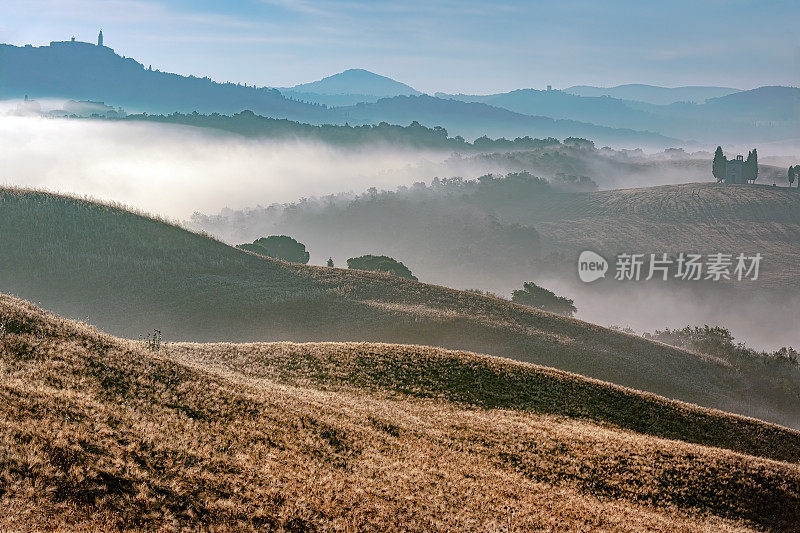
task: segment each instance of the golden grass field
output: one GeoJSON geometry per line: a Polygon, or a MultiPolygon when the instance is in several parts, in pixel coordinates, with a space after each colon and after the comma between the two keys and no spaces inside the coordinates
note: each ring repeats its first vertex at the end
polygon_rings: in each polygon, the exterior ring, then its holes
{"type": "Polygon", "coordinates": [[[82,323],[65,320],[18,299],[0,295],[0,530],[35,530],[492,531],[606,530],[611,531],[796,531],[800,505],[800,433],[774,425],[672,401],[568,373],[504,359],[426,347],[363,343],[169,344],[153,352],[141,342],[113,338],[82,323]]]}

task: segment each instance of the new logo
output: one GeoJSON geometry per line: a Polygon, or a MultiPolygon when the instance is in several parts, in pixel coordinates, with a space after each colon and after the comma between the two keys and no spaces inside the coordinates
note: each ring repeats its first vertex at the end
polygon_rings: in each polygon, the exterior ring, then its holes
{"type": "Polygon", "coordinates": [[[604,277],[608,269],[608,263],[601,255],[589,250],[581,252],[578,261],[578,274],[581,281],[588,283],[604,277]]]}

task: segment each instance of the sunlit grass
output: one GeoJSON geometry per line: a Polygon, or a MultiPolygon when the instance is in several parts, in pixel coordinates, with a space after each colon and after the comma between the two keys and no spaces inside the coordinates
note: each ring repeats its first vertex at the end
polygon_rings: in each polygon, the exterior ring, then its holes
{"type": "Polygon", "coordinates": [[[295,531],[425,531],[582,529],[705,531],[792,528],[800,507],[800,436],[797,432],[624,389],[561,372],[496,358],[430,348],[381,344],[169,344],[156,353],[140,342],[115,339],[82,324],[63,320],[18,300],[0,296],[0,313],[4,326],[0,349],[0,528],[39,529],[220,529],[295,531]],[[705,445],[688,443],[701,437],[705,445]]]}

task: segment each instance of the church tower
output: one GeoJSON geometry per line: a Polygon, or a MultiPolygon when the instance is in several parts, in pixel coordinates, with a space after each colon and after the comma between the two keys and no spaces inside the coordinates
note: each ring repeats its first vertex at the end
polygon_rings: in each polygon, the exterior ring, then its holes
{"type": "Polygon", "coordinates": [[[97,45],[98,47],[102,47],[103,45],[103,34],[101,29],[98,36],[98,40],[97,45]]]}

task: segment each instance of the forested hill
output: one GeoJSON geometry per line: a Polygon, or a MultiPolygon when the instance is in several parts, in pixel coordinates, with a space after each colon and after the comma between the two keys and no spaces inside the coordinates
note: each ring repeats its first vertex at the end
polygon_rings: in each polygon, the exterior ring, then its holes
{"type": "MultiPolygon", "coordinates": [[[[553,138],[536,139],[526,136],[511,140],[503,138],[494,139],[484,136],[471,143],[459,136],[451,137],[446,129],[437,126],[427,127],[415,121],[407,126],[396,125],[385,122],[357,126],[328,124],[315,125],[283,119],[277,119],[261,116],[248,110],[232,115],[211,114],[207,115],[197,113],[161,115],[138,114],[112,120],[125,122],[144,121],[217,129],[253,138],[265,138],[278,139],[295,138],[307,140],[316,140],[337,145],[354,145],[385,142],[397,146],[465,151],[522,150],[561,145],[560,140],[553,138]]],[[[563,143],[578,146],[594,146],[588,139],[569,137],[563,143]]]]}
{"type": "Polygon", "coordinates": [[[184,112],[208,112],[235,113],[247,108],[264,115],[318,123],[334,121],[334,113],[322,106],[304,103],[286,98],[275,89],[230,83],[218,83],[206,77],[185,76],[151,69],[129,57],[120,56],[110,48],[82,42],[65,41],[39,47],[0,44],[0,99],[22,98],[27,95],[31,98],[59,98],[101,101],[133,111],[145,111],[161,113],[184,112]]]}

